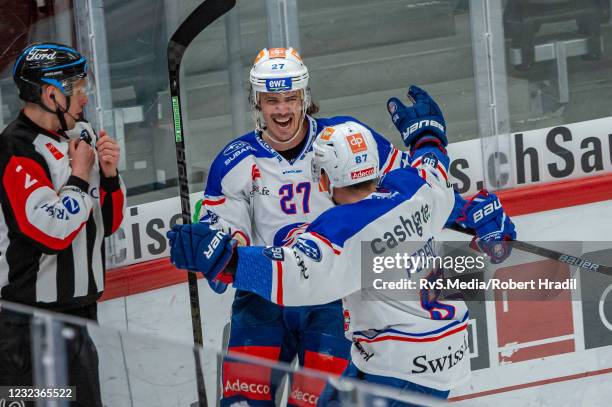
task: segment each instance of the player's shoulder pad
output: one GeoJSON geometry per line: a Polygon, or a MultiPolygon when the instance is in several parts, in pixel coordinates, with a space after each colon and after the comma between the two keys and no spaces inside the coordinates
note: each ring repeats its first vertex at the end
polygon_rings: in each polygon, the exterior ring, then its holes
{"type": "Polygon", "coordinates": [[[307,228],[306,232],[323,236],[332,243],[340,247],[344,246],[345,242],[351,238],[368,225],[398,205],[401,204],[402,200],[388,199],[365,199],[355,203],[336,206],[329,209],[322,214],[307,228]]]}
{"type": "Polygon", "coordinates": [[[405,167],[407,168],[402,168],[391,171],[382,178],[379,187],[394,192],[398,192],[406,199],[410,199],[421,187],[427,183],[418,173],[418,169],[411,167],[405,167]]]}
{"type": "Polygon", "coordinates": [[[206,194],[216,195],[221,194],[221,182],[238,164],[249,157],[272,157],[272,153],[267,150],[257,141],[255,132],[253,131],[233,140],[229,143],[221,150],[213,161],[210,168],[208,178],[206,189],[206,194]]]}

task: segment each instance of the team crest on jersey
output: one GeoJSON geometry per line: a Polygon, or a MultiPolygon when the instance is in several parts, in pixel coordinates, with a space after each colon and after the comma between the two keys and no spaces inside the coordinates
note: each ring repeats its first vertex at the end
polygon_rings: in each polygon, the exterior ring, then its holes
{"type": "Polygon", "coordinates": [[[298,223],[293,223],[280,228],[273,238],[273,244],[276,246],[285,246],[289,247],[294,245],[298,236],[302,233],[304,233],[309,223],[300,222],[298,223]]]}
{"type": "Polygon", "coordinates": [[[293,247],[301,252],[310,258],[317,262],[320,262],[322,258],[322,253],[317,243],[309,239],[301,237],[298,238],[296,243],[293,247]]]}
{"type": "Polygon", "coordinates": [[[266,247],[263,251],[264,256],[265,256],[274,261],[284,261],[284,252],[282,248],[280,247],[276,247],[272,246],[270,247],[266,247]]]}

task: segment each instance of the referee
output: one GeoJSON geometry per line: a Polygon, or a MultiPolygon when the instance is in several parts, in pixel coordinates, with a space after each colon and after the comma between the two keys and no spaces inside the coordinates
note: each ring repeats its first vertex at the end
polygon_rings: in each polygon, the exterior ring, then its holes
{"type": "MultiPolygon", "coordinates": [[[[72,48],[56,43],[37,43],[27,47],[20,53],[13,67],[13,77],[26,106],[0,136],[0,299],[50,310],[97,321],[97,302],[104,290],[104,237],[113,233],[121,224],[125,207],[125,189],[117,171],[120,152],[117,143],[102,130],[98,136],[82,118],[83,109],[87,102],[87,60],[72,48]]],[[[30,318],[5,310],[0,310],[0,386],[26,386],[33,384],[30,342],[30,318]]],[[[69,384],[77,387],[77,405],[101,406],[98,373],[98,359],[95,347],[85,328],[74,326],[77,336],[68,342],[69,384]]]]}

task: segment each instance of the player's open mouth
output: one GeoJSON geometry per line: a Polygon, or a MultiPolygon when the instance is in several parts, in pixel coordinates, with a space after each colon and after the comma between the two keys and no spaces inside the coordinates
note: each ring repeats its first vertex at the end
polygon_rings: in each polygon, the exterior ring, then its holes
{"type": "Polygon", "coordinates": [[[289,128],[293,120],[291,116],[283,118],[275,118],[273,119],[275,124],[280,127],[283,128],[289,128]]]}

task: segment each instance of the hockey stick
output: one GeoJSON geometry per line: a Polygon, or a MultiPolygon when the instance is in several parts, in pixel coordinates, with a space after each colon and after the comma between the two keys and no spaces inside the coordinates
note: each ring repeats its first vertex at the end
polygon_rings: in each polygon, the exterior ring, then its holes
{"type": "MultiPolygon", "coordinates": [[[[171,101],[174,125],[174,131],[178,173],[178,178],[183,224],[191,223],[191,215],[183,127],[181,112],[180,87],[179,77],[182,58],[188,46],[199,33],[214,21],[234,7],[236,0],[206,0],[197,7],[178,28],[169,40],[167,52],[171,101]]],[[[193,338],[196,345],[196,370],[199,404],[206,407],[207,402],[202,369],[199,356],[199,345],[203,344],[202,326],[199,302],[199,297],[196,274],[188,273],[188,279],[191,313],[193,338]]]]}
{"type": "MultiPolygon", "coordinates": [[[[570,255],[522,241],[514,240],[511,244],[513,248],[534,254],[574,266],[590,272],[597,272],[612,276],[612,267],[610,266],[599,264],[583,258],[570,255]]],[[[476,236],[476,232],[473,229],[465,228],[455,223],[449,229],[465,234],[473,236],[476,236]]]]}

